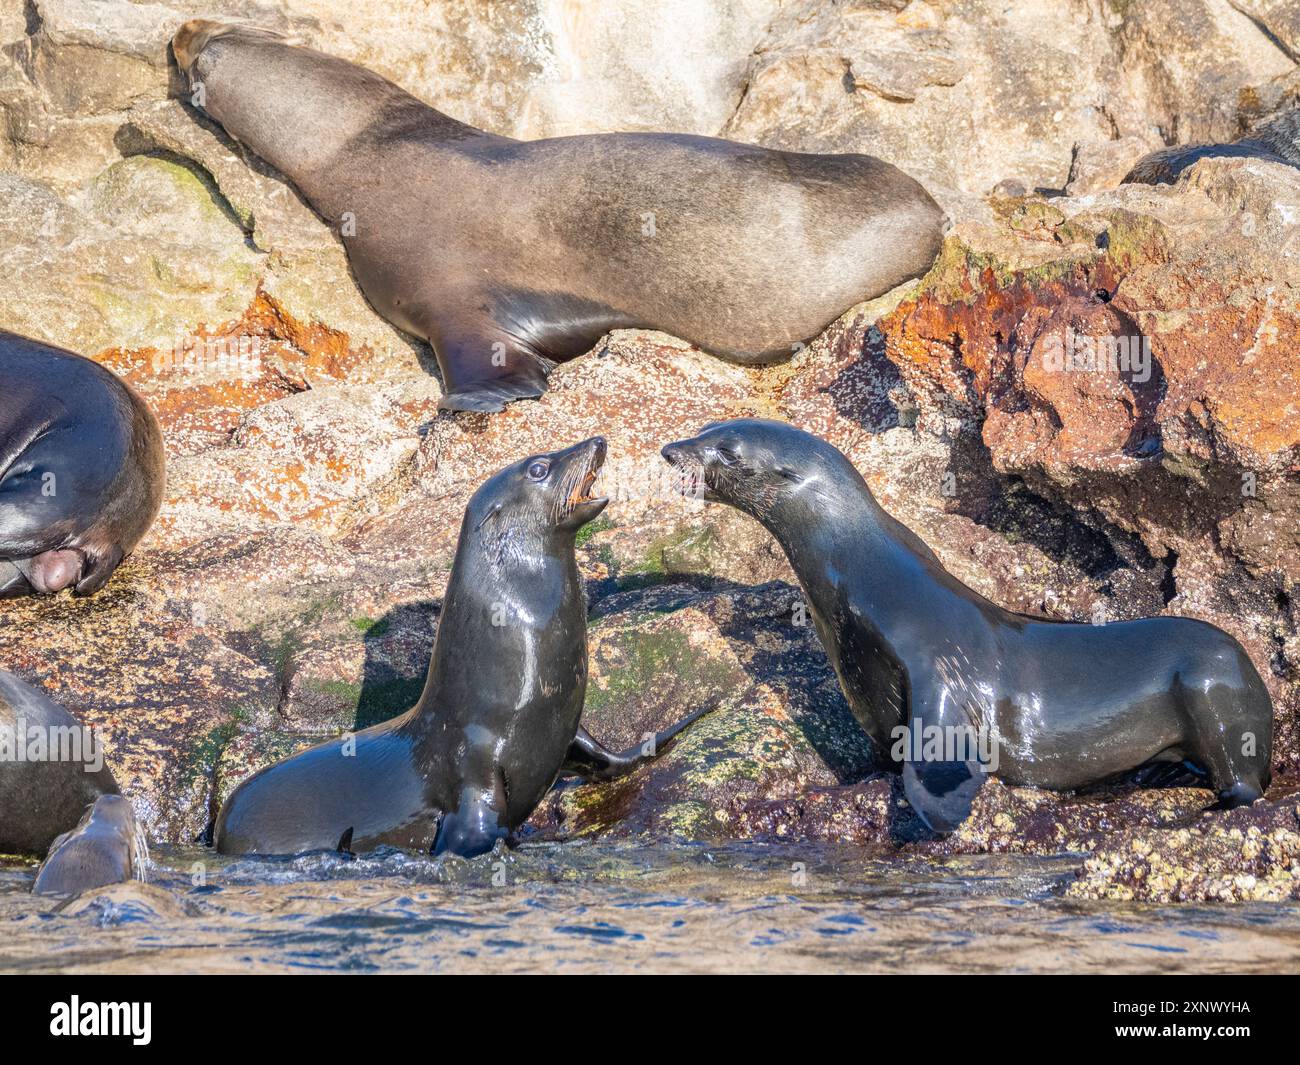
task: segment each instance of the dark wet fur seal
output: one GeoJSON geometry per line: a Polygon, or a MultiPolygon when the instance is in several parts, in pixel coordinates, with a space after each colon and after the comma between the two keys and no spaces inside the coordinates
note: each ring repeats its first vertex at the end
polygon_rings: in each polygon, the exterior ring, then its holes
{"type": "Polygon", "coordinates": [[[143,402],[125,383],[91,360],[27,338],[0,331],[0,599],[72,588],[78,596],[99,591],[149,528],[160,507],[165,481],[165,462],[159,425],[143,402]]]}
{"type": "MultiPolygon", "coordinates": [[[[1070,791],[1157,762],[1183,762],[1206,775],[1224,807],[1257,800],[1269,781],[1272,728],[1271,698],[1249,658],[1235,639],[1209,624],[1188,618],[1162,617],[1097,625],[1047,621],[1002,610],[953,578],[918,537],[882,510],[849,460],[828,443],[782,422],[741,420],[707,426],[698,437],[664,447],[664,457],[708,499],[729,504],[758,519],[780,542],[804,589],[812,617],[851,708],[880,753],[893,750],[897,726],[995,730],[1000,737],[998,776],[1009,784],[1070,791]]],[[[910,802],[932,829],[950,831],[965,818],[983,775],[978,760],[916,757],[918,748],[900,747],[905,790],[910,802]]]]}
{"type": "Polygon", "coordinates": [[[102,750],[90,746],[94,739],[66,709],[32,686],[6,671],[0,671],[0,730],[4,731],[6,757],[0,757],[0,853],[46,855],[32,891],[41,894],[74,895],[97,887],[143,877],[147,852],[145,836],[128,800],[121,796],[111,771],[102,764],[102,750]],[[31,738],[35,731],[46,737],[37,758],[18,760],[16,744],[32,755],[31,738]]]}
{"type": "MultiPolygon", "coordinates": [[[[87,771],[88,760],[71,758],[22,761],[0,758],[0,853],[44,855],[58,836],[74,828],[86,807],[104,795],[118,795],[118,788],[110,769],[101,765],[94,771],[87,771]]],[[[71,747],[73,734],[80,745],[90,739],[74,716],[44,693],[10,673],[0,670],[0,728],[15,741],[24,738],[15,733],[38,729],[49,735],[55,730],[69,738],[65,750],[87,751],[86,746],[71,747]]]]}
{"type": "Polygon", "coordinates": [[[100,887],[144,878],[148,855],[145,838],[129,801],[120,795],[103,795],[86,810],[75,828],[55,839],[32,888],[34,894],[71,896],[100,887]]]}
{"type": "Polygon", "coordinates": [[[202,108],[234,138],[287,175],[321,216],[341,230],[356,280],[377,312],[406,332],[429,340],[437,355],[444,382],[444,409],[491,411],[514,399],[541,395],[553,364],[582,354],[613,328],[642,327],[664,330],[721,356],[749,364],[786,357],[851,306],[926,272],[938,253],[947,219],[922,186],[900,170],[871,156],[802,154],[680,134],[618,133],[523,142],[492,135],[449,118],[370,71],[253,28],[194,19],[179,28],[172,49],[192,87],[202,86],[202,108]]]}
{"type": "Polygon", "coordinates": [[[1300,108],[1285,112],[1235,141],[1221,144],[1200,144],[1175,146],[1150,153],[1137,162],[1125,177],[1122,183],[1169,184],[1176,182],[1187,169],[1202,158],[1249,157],[1300,167],[1300,108]]]}
{"type": "MultiPolygon", "coordinates": [[[[478,489],[468,505],[441,614],[424,692],[416,706],[401,716],[348,737],[321,744],[262,771],[242,783],[220,809],[213,840],[221,853],[290,854],[319,848],[362,852],[380,845],[471,856],[487,851],[525,821],[562,771],[607,780],[654,756],[607,751],[579,726],[587,679],[586,603],[574,553],[577,530],[600,513],[608,501],[588,495],[605,455],[605,442],[598,437],[558,452],[530,457],[495,474],[478,489]]],[[[656,751],[692,719],[656,737],[656,751]]]]}

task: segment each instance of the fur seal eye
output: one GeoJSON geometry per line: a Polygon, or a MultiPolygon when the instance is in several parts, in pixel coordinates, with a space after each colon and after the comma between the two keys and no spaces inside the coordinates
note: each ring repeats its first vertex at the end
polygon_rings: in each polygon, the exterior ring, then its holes
{"type": "Polygon", "coordinates": [[[719,459],[724,465],[733,466],[739,462],[739,457],[736,452],[726,447],[717,447],[716,452],[719,459]]]}
{"type": "Polygon", "coordinates": [[[536,481],[544,480],[549,472],[549,463],[543,460],[537,460],[530,464],[527,471],[529,477],[536,481]]]}

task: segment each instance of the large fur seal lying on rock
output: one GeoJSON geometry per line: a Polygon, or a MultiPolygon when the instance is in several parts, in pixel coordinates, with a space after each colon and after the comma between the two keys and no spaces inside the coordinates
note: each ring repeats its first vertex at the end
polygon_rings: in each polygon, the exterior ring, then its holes
{"type": "Polygon", "coordinates": [[[102,752],[93,734],[55,701],[11,674],[0,670],[0,853],[47,854],[33,889],[39,894],[71,894],[142,876],[147,852],[143,832],[128,801],[120,796],[112,773],[103,765],[102,752]]]}
{"type": "Polygon", "coordinates": [[[165,483],[165,461],[159,427],[143,401],[123,382],[97,364],[76,354],[9,333],[0,332],[0,599],[72,588],[80,596],[97,592],[143,536],[159,510],[165,483]]]}
{"type": "Polygon", "coordinates": [[[1231,142],[1219,144],[1198,144],[1174,146],[1148,154],[1136,163],[1125,177],[1122,183],[1173,184],[1193,164],[1203,158],[1234,157],[1252,157],[1300,168],[1300,109],[1286,112],[1231,142]]]}
{"type": "Polygon", "coordinates": [[[1184,762],[1205,775],[1224,807],[1259,799],[1271,773],[1272,709],[1267,689],[1242,647],[1226,633],[1195,619],[1165,617],[1092,625],[1048,621],[1005,611],[957,581],[914,534],[882,510],[849,460],[831,445],[786,423],[740,420],[710,425],[698,437],[665,446],[663,456],[682,473],[687,488],[757,518],[779,540],[806,594],[812,617],[851,709],[879,752],[889,751],[912,805],[931,828],[946,832],[964,821],[985,770],[1011,784],[1069,790],[1125,773],[1148,762],[1184,762]]]}
{"type": "Polygon", "coordinates": [[[342,233],[356,280],[379,315],[433,345],[443,375],[443,408],[494,412],[510,400],[541,395],[552,364],[578,356],[612,328],[643,327],[666,331],[722,356],[748,363],[781,359],[849,308],[927,270],[938,252],[945,223],[943,212],[917,182],[886,162],[864,155],[817,155],[778,151],[711,138],[673,134],[621,133],[522,142],[483,132],[440,113],[375,73],[250,27],[194,19],[175,33],[172,50],[201,107],[232,136],[287,175],[316,210],[342,233]]]}
{"type": "Polygon", "coordinates": [[[608,501],[588,494],[605,457],[605,441],[596,438],[561,451],[530,457],[497,473],[477,490],[466,509],[423,694],[414,708],[393,720],[312,748],[264,770],[243,782],[223,805],[215,825],[214,844],[221,853],[289,854],[314,849],[366,850],[382,845],[471,856],[487,851],[525,821],[562,772],[608,780],[648,760],[698,713],[656,737],[655,752],[610,753],[579,726],[587,679],[586,603],[574,553],[577,530],[598,515],[608,501]]]}

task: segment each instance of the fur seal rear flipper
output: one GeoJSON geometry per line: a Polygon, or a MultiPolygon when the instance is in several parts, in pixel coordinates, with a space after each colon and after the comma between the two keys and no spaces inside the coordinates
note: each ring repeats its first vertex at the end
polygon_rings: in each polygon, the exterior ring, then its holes
{"type": "Polygon", "coordinates": [[[467,507],[439,621],[425,688],[419,702],[407,713],[354,735],[314,747],[245,779],[221,807],[213,836],[221,853],[285,854],[345,847],[360,853],[382,845],[467,856],[484,853],[525,821],[555,781],[566,761],[589,757],[592,775],[636,759],[607,752],[579,728],[587,681],[587,607],[575,556],[576,531],[601,512],[608,501],[589,494],[607,451],[604,439],[596,438],[560,451],[533,456],[497,472],[476,491],[467,507]]]}
{"type": "Polygon", "coordinates": [[[939,251],[947,219],[920,184],[890,164],[863,154],[797,154],[696,135],[620,133],[521,141],[486,133],[442,114],[371,71],[252,28],[193,19],[175,33],[172,50],[199,106],[234,138],[286,175],[318,213],[340,231],[359,287],[380,316],[432,345],[441,368],[446,409],[494,411],[514,399],[540,396],[553,364],[581,355],[613,328],[643,327],[666,331],[715,354],[750,364],[784,358],[850,307],[927,271],[939,251]]]}
{"type": "Polygon", "coordinates": [[[748,419],[708,425],[697,437],[665,446],[663,456],[681,472],[684,487],[755,517],[779,540],[804,590],[812,618],[848,703],[882,761],[902,774],[907,799],[931,828],[947,832],[964,821],[983,775],[994,773],[1009,784],[1069,791],[1159,762],[1185,762],[1206,776],[1223,807],[1258,799],[1269,781],[1273,714],[1268,690],[1244,649],[1227,633],[1195,619],[1166,616],[1098,625],[1050,621],[1004,610],[959,582],[916,535],[881,509],[852,463],[833,446],[786,423],[748,419]]]}
{"type": "Polygon", "coordinates": [[[88,595],[100,590],[150,526],[160,507],[165,483],[165,462],[160,429],[144,402],[109,370],[71,352],[0,330],[0,599],[73,588],[76,595],[88,595]]]}

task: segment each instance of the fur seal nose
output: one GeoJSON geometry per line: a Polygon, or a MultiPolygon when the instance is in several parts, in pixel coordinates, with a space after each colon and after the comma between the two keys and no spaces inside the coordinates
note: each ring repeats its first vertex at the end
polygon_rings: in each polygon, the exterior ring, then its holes
{"type": "Polygon", "coordinates": [[[661,456],[669,463],[673,465],[678,464],[686,459],[686,443],[678,441],[664,446],[661,450],[661,456]]]}

